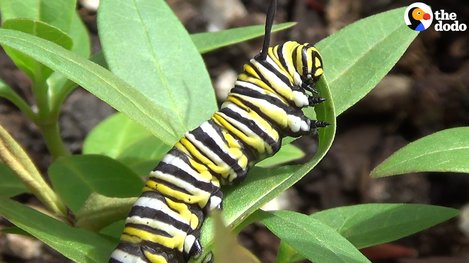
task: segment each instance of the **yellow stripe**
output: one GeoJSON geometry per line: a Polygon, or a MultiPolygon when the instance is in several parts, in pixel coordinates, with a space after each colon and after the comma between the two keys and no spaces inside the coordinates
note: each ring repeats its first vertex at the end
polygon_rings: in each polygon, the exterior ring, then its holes
{"type": "Polygon", "coordinates": [[[256,78],[259,78],[259,76],[252,66],[249,64],[244,64],[244,71],[248,73],[256,78]]]}
{"type": "Polygon", "coordinates": [[[315,66],[316,68],[320,68],[322,66],[321,63],[320,59],[317,57],[315,57],[315,66]]]}
{"type": "Polygon", "coordinates": [[[148,250],[144,250],[144,256],[152,263],[167,263],[166,259],[163,256],[155,254],[150,253],[148,250]]]}
{"type": "Polygon", "coordinates": [[[274,62],[278,67],[281,74],[288,78],[289,82],[293,84],[293,80],[292,76],[287,69],[284,68],[277,55],[277,52],[278,46],[273,47],[275,48],[269,48],[269,56],[274,62]]]}
{"type": "MultiPolygon", "coordinates": [[[[251,120],[253,120],[276,141],[280,138],[277,132],[265,119],[258,115],[256,111],[252,110],[248,107],[241,101],[237,98],[236,99],[236,94],[228,97],[227,99],[246,111],[246,112],[251,120]]],[[[259,105],[253,104],[259,107],[260,109],[259,105]]]]}
{"type": "Polygon", "coordinates": [[[198,204],[201,208],[205,207],[205,206],[208,201],[209,194],[207,193],[208,196],[193,195],[182,192],[178,190],[172,188],[162,183],[157,183],[149,179],[145,185],[156,190],[166,196],[170,196],[186,203],[193,204],[198,204]]]}
{"type": "Polygon", "coordinates": [[[238,78],[240,80],[245,81],[251,83],[260,88],[266,91],[267,93],[276,94],[276,92],[269,86],[264,82],[261,80],[257,78],[250,77],[245,74],[240,74],[238,78]]]}
{"type": "Polygon", "coordinates": [[[171,209],[177,211],[182,217],[188,221],[192,229],[196,229],[199,223],[198,217],[190,211],[187,205],[183,203],[173,201],[169,198],[165,198],[166,202],[171,209]]]}
{"type": "Polygon", "coordinates": [[[134,244],[138,244],[142,242],[142,240],[141,238],[137,236],[133,236],[123,233],[122,234],[120,240],[123,241],[128,242],[134,244]]]}
{"type": "Polygon", "coordinates": [[[187,138],[183,137],[180,141],[183,146],[190,152],[190,154],[203,163],[207,165],[208,164],[214,165],[214,163],[199,151],[187,138]]]}
{"type": "Polygon", "coordinates": [[[322,68],[318,68],[314,74],[315,77],[318,77],[322,75],[323,73],[323,69],[322,68]]]}
{"type": "Polygon", "coordinates": [[[217,112],[211,117],[214,118],[219,121],[222,125],[224,127],[231,132],[241,139],[242,141],[251,146],[255,149],[261,154],[265,153],[264,141],[261,139],[256,138],[252,138],[246,135],[241,131],[239,130],[226,120],[217,112]]]}
{"type": "Polygon", "coordinates": [[[190,154],[186,148],[179,142],[177,142],[174,147],[180,151],[186,154],[186,155],[190,155],[190,154]]]}
{"type": "Polygon", "coordinates": [[[185,237],[181,236],[169,237],[164,236],[151,233],[144,230],[133,227],[125,227],[124,229],[124,233],[129,235],[136,236],[140,237],[143,240],[152,242],[160,244],[168,248],[173,249],[177,249],[182,252],[185,237]]]}
{"type": "Polygon", "coordinates": [[[288,126],[288,122],[287,115],[285,111],[278,107],[272,107],[270,103],[267,107],[265,105],[259,104],[258,103],[258,99],[253,99],[252,97],[236,94],[235,94],[231,96],[235,96],[247,101],[255,105],[265,114],[274,121],[279,126],[283,128],[285,128],[288,126]]]}
{"type": "Polygon", "coordinates": [[[203,179],[199,180],[200,181],[207,181],[211,180],[213,176],[211,174],[208,170],[208,169],[205,165],[201,164],[193,159],[192,158],[188,158],[188,159],[190,166],[194,168],[195,170],[194,172],[203,179]]]}

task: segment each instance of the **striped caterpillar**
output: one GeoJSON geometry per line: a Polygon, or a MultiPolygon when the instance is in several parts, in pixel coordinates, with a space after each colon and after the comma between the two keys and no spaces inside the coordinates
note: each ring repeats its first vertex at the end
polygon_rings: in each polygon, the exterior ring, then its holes
{"type": "MultiPolygon", "coordinates": [[[[120,243],[112,254],[109,262],[134,263],[140,262],[167,263],[177,263],[186,262],[191,258],[200,255],[202,248],[199,241],[200,229],[206,216],[213,210],[222,208],[223,195],[220,186],[237,182],[245,178],[250,168],[257,162],[276,153],[280,149],[282,138],[288,136],[296,137],[313,133],[317,128],[327,126],[326,122],[308,119],[302,112],[302,108],[316,105],[324,101],[318,94],[314,86],[323,73],[322,61],[317,49],[308,43],[302,44],[291,41],[269,48],[270,35],[277,1],[273,0],[268,11],[262,51],[245,65],[233,88],[219,110],[209,119],[180,139],[150,174],[141,195],[133,206],[126,220],[120,243]]],[[[212,261],[209,256],[205,261],[212,261]]]]}

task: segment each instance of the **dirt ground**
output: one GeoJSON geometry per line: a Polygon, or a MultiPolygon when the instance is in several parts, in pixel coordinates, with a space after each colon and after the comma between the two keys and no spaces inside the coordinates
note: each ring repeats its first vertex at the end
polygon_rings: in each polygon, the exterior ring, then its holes
{"type": "MultiPolygon", "coordinates": [[[[469,202],[469,175],[459,174],[412,174],[390,178],[374,179],[369,177],[369,172],[393,152],[412,141],[440,130],[469,124],[469,67],[468,32],[437,32],[431,29],[420,34],[397,64],[374,91],[338,118],[338,131],[333,147],[326,157],[312,173],[304,178],[285,194],[289,209],[309,213],[333,207],[370,202],[393,202],[420,203],[446,206],[458,209],[469,202]]],[[[290,40],[314,43],[345,26],[361,18],[394,8],[408,5],[410,1],[294,0],[279,0],[276,22],[293,21],[299,22],[293,29],[275,34],[274,43],[290,40]]],[[[469,237],[464,235],[458,227],[458,218],[396,242],[391,246],[378,247],[376,251],[367,251],[373,262],[415,263],[426,262],[456,263],[469,262],[469,237]]],[[[229,8],[230,12],[219,17],[209,10],[215,7],[202,0],[188,2],[181,0],[170,0],[170,4],[187,27],[190,32],[202,32],[210,28],[230,27],[264,23],[265,0],[226,1],[240,4],[239,9],[229,8]]],[[[75,153],[80,153],[84,136],[100,121],[113,112],[111,108],[83,90],[78,90],[70,96],[65,105],[61,119],[62,134],[69,148],[75,153]]],[[[247,60],[258,52],[262,43],[259,39],[203,55],[212,79],[220,94],[235,72],[239,71],[247,60]]],[[[30,123],[10,103],[0,100],[0,121],[29,152],[39,167],[44,170],[51,161],[38,130],[30,123]]],[[[61,256],[34,240],[0,234],[0,262],[69,262],[61,256]]],[[[252,225],[240,235],[240,240],[264,262],[274,262],[278,240],[261,226],[252,225]]],[[[14,67],[2,51],[0,57],[0,77],[12,86],[27,99],[31,99],[30,81],[14,67]]],[[[435,10],[442,9],[457,13],[459,21],[469,25],[469,5],[464,1],[449,0],[437,1],[424,1],[435,10]]],[[[96,12],[81,7],[80,12],[92,35],[94,49],[99,50],[96,25],[96,12]]],[[[302,137],[301,145],[305,145],[310,157],[314,152],[315,139],[302,137]]],[[[24,202],[37,203],[31,196],[23,195],[16,198],[24,202]]],[[[4,220],[0,219],[0,225],[9,224],[4,220]]]]}

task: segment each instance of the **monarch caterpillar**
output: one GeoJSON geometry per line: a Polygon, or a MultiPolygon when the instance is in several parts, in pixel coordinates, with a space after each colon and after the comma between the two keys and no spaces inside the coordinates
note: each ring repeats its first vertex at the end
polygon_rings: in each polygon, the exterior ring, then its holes
{"type": "Polygon", "coordinates": [[[258,161],[275,154],[280,148],[282,138],[286,136],[296,137],[312,133],[316,128],[327,126],[326,122],[308,119],[302,112],[303,107],[314,106],[324,101],[318,94],[314,86],[323,73],[322,61],[317,49],[308,43],[302,44],[291,41],[269,48],[271,30],[276,7],[276,0],[272,0],[267,15],[263,47],[261,52],[247,63],[221,108],[209,119],[180,139],[150,174],[142,193],[133,206],[126,220],[120,243],[112,254],[109,262],[116,263],[144,262],[167,263],[187,262],[190,257],[197,257],[202,250],[199,240],[201,226],[206,215],[212,210],[222,208],[223,194],[219,186],[242,180],[253,165],[258,161]]]}

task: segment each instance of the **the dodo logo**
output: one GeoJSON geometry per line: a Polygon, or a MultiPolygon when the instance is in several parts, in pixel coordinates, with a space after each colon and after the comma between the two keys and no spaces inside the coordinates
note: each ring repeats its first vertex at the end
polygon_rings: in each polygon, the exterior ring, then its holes
{"type": "Polygon", "coordinates": [[[404,14],[404,20],[408,27],[416,31],[421,31],[425,30],[431,26],[433,19],[433,14],[430,6],[420,2],[416,2],[408,6],[404,14]]]}

